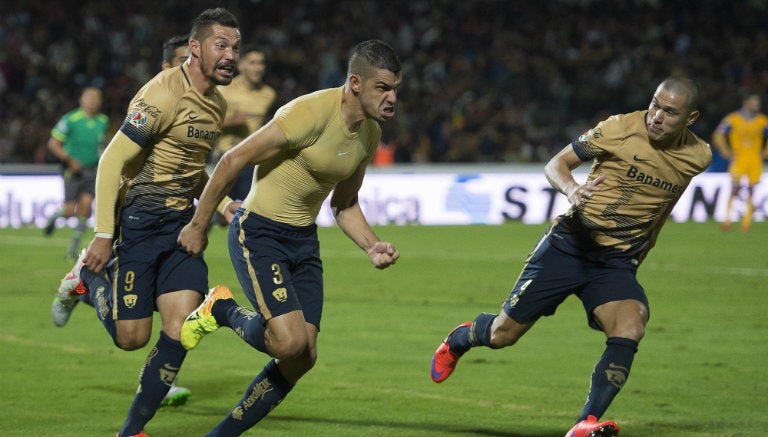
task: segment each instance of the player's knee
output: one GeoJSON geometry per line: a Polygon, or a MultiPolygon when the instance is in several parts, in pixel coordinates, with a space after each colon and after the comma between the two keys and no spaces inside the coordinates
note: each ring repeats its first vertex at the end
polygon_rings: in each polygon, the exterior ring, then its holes
{"type": "Polygon", "coordinates": [[[496,349],[514,345],[531,327],[534,323],[520,323],[503,314],[499,317],[496,317],[490,328],[489,337],[490,342],[489,347],[496,349]]]}
{"type": "Polygon", "coordinates": [[[118,333],[115,339],[115,345],[123,350],[130,351],[141,349],[147,345],[149,341],[149,336],[130,332],[126,333],[118,332],[118,333]]]}
{"type": "Polygon", "coordinates": [[[520,337],[514,335],[509,331],[496,330],[492,330],[490,337],[490,348],[494,349],[498,349],[514,345],[520,337]]]}
{"type": "Polygon", "coordinates": [[[645,333],[645,329],[642,324],[638,323],[627,327],[622,330],[618,336],[620,337],[629,338],[638,342],[644,337],[645,333]]]}
{"type": "Polygon", "coordinates": [[[293,360],[301,356],[309,348],[305,338],[298,337],[288,337],[275,342],[271,342],[268,346],[271,356],[280,360],[293,360]]]}

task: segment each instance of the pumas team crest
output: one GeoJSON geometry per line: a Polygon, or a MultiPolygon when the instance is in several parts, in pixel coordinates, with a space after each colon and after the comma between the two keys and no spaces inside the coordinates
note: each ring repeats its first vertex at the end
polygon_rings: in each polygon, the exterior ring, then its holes
{"type": "Polygon", "coordinates": [[[146,115],[141,111],[139,110],[135,110],[128,118],[128,122],[133,125],[137,127],[141,127],[142,126],[146,123],[147,119],[146,115]]]}

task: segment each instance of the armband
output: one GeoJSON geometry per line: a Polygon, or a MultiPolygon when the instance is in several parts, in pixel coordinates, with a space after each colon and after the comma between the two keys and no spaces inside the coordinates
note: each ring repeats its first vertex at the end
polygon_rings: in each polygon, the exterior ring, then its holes
{"type": "Polygon", "coordinates": [[[95,235],[96,238],[112,239],[113,238],[113,234],[102,232],[96,232],[95,235]]]}

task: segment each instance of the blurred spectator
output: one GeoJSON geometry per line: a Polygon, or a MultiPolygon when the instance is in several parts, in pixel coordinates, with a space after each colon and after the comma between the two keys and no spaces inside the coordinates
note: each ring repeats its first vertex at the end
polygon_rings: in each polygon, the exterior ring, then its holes
{"type": "MultiPolygon", "coordinates": [[[[615,113],[646,105],[647,95],[660,79],[678,71],[701,79],[704,105],[694,131],[708,141],[723,112],[739,105],[737,90],[746,86],[768,95],[768,2],[715,0],[706,2],[639,0],[619,2],[607,0],[566,0],[509,2],[502,0],[418,0],[389,2],[346,0],[224,0],[221,5],[248,19],[241,23],[244,43],[258,44],[270,54],[270,73],[266,81],[278,92],[280,104],[312,90],[342,84],[347,49],[357,41],[374,37],[389,41],[401,55],[406,82],[399,92],[399,109],[405,115],[389,137],[416,162],[519,162],[548,160],[557,145],[566,143],[595,123],[586,114],[615,113]],[[358,26],[344,26],[353,18],[358,26]]],[[[195,14],[210,3],[198,0],[161,2],[142,0],[118,3],[89,0],[77,3],[28,0],[22,3],[4,2],[0,7],[0,162],[45,162],[46,127],[52,125],[84,85],[97,85],[104,89],[105,113],[113,120],[121,120],[129,99],[154,72],[163,55],[154,42],[184,31],[195,14]]]]}

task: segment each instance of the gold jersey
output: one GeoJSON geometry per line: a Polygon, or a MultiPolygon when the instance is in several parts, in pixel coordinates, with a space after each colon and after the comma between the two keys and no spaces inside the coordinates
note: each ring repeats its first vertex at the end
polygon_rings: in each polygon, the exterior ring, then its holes
{"type": "Polygon", "coordinates": [[[600,245],[639,255],[640,260],[654,244],[661,227],[692,178],[705,170],[711,162],[712,153],[709,145],[687,129],[680,143],[669,148],[656,148],[650,143],[646,125],[647,111],[637,111],[632,113],[612,116],[584,134],[572,143],[575,152],[583,160],[594,160],[587,179],[592,180],[601,175],[606,176],[599,190],[579,208],[572,207],[566,215],[574,219],[593,241],[600,245]]]}
{"type": "Polygon", "coordinates": [[[265,120],[276,101],[276,92],[270,85],[262,84],[258,89],[250,89],[246,83],[246,79],[242,76],[236,76],[229,86],[219,86],[218,89],[227,101],[227,115],[238,113],[245,113],[245,124],[223,127],[221,136],[216,147],[221,154],[233,147],[264,124],[265,120]]]}
{"type": "Polygon", "coordinates": [[[381,136],[381,129],[376,121],[368,119],[361,123],[357,132],[348,131],[342,115],[341,106],[343,89],[339,87],[319,91],[300,97],[279,108],[273,119],[286,135],[289,149],[258,165],[256,180],[242,206],[275,221],[297,226],[314,224],[323,202],[338,183],[348,178],[361,166],[367,166],[373,156],[381,136]]]}
{"type": "Polygon", "coordinates": [[[128,115],[119,129],[145,150],[130,162],[123,171],[122,193],[124,198],[117,201],[123,204],[137,204],[152,210],[184,210],[191,207],[196,196],[209,153],[221,134],[221,126],[226,109],[226,102],[218,90],[207,96],[201,94],[191,85],[186,66],[182,65],[159,73],[139,90],[129,105],[128,115]]]}
{"type": "Polygon", "coordinates": [[[762,152],[766,142],[766,136],[768,133],[768,117],[760,112],[752,117],[747,117],[740,111],[735,111],[725,116],[717,128],[717,132],[724,135],[734,155],[734,160],[741,161],[762,161],[762,152]]]}

